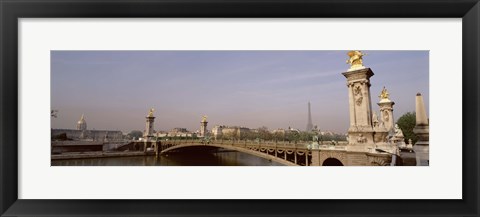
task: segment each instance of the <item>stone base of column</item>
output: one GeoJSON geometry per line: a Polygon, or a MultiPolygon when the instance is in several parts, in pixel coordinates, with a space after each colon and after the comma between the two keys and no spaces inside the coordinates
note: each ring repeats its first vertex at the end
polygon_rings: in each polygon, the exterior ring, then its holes
{"type": "Polygon", "coordinates": [[[374,146],[374,133],[373,129],[369,126],[362,127],[360,126],[358,127],[349,129],[348,136],[348,140],[347,151],[364,152],[370,152],[374,146]]]}
{"type": "Polygon", "coordinates": [[[429,142],[427,141],[418,141],[413,147],[416,157],[417,166],[429,166],[429,142]]]}
{"type": "Polygon", "coordinates": [[[413,149],[416,155],[417,166],[428,166],[429,164],[429,126],[427,125],[417,125],[413,130],[414,133],[418,136],[418,140],[419,140],[413,147],[413,149]]]}
{"type": "Polygon", "coordinates": [[[311,163],[310,165],[313,166],[321,166],[320,157],[320,151],[318,150],[312,150],[312,154],[311,163]]]}

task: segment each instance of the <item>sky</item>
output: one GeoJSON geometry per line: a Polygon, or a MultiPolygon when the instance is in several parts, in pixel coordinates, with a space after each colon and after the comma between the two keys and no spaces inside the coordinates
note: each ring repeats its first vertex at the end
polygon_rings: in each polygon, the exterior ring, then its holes
{"type": "MultiPolygon", "coordinates": [[[[51,119],[51,127],[55,129],[75,129],[77,122],[84,113],[88,129],[105,130],[119,130],[127,133],[133,130],[145,130],[145,118],[150,108],[155,108],[155,130],[167,131],[176,127],[182,127],[193,132],[199,129],[202,116],[208,115],[208,130],[215,125],[242,126],[256,128],[265,126],[271,130],[290,127],[305,130],[308,119],[307,102],[311,103],[312,121],[320,130],[346,134],[349,124],[347,80],[341,73],[349,69],[347,51],[259,51],[51,51],[51,108],[59,111],[57,117],[51,119]]],[[[371,77],[371,89],[372,109],[378,113],[379,95],[384,85],[390,94],[390,99],[395,102],[394,109],[394,118],[398,119],[403,113],[415,111],[415,95],[419,92],[423,95],[428,115],[429,103],[429,51],[377,51],[367,50],[363,60],[364,65],[372,70],[375,75],[371,77]]]]}

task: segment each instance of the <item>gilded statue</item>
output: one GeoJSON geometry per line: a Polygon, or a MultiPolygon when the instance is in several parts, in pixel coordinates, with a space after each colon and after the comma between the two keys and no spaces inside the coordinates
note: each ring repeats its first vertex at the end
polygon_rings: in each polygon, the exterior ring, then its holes
{"type": "Polygon", "coordinates": [[[153,112],[155,111],[154,108],[151,108],[149,111],[148,117],[153,117],[153,112]]]}
{"type": "Polygon", "coordinates": [[[360,68],[364,68],[363,64],[363,60],[362,57],[366,55],[360,51],[351,51],[347,54],[349,57],[348,61],[347,59],[346,62],[348,64],[350,64],[350,68],[351,70],[360,68]]]}
{"type": "Polygon", "coordinates": [[[379,97],[381,100],[385,99],[389,99],[389,94],[386,88],[384,86],[379,97]]]}
{"type": "Polygon", "coordinates": [[[203,116],[202,117],[202,122],[207,122],[207,116],[205,115],[203,116]]]}

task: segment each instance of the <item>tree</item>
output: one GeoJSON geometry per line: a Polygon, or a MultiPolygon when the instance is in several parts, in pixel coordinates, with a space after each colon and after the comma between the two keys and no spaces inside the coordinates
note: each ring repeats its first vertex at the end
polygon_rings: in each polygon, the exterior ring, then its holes
{"type": "Polygon", "coordinates": [[[287,135],[285,136],[287,140],[291,142],[298,141],[300,139],[300,135],[299,132],[295,131],[289,131],[285,134],[287,135]]]}
{"type": "Polygon", "coordinates": [[[413,128],[415,127],[416,123],[416,116],[415,112],[407,112],[398,119],[396,123],[402,131],[404,135],[405,141],[407,144],[409,139],[412,139],[412,144],[415,144],[418,138],[417,137],[413,132],[413,128]]]}
{"type": "Polygon", "coordinates": [[[346,135],[342,134],[336,134],[336,132],[333,136],[333,140],[338,141],[346,141],[346,135]]]}
{"type": "MultiPolygon", "coordinates": [[[[191,138],[193,139],[197,139],[198,138],[196,133],[195,133],[193,134],[192,134],[191,138]]],[[[221,136],[221,135],[220,134],[220,136],[221,136]]]]}
{"type": "Polygon", "coordinates": [[[137,139],[143,136],[143,133],[141,131],[137,130],[133,130],[128,134],[131,138],[135,138],[137,139]]]}
{"type": "Polygon", "coordinates": [[[254,132],[251,131],[251,130],[247,130],[243,132],[241,132],[240,137],[241,140],[252,140],[256,138],[257,137],[254,132]]]}
{"type": "Polygon", "coordinates": [[[268,129],[266,126],[261,126],[263,127],[258,128],[258,135],[260,139],[267,140],[271,140],[272,138],[272,134],[268,129]]]}
{"type": "Polygon", "coordinates": [[[272,135],[275,140],[284,140],[285,138],[285,132],[280,132],[278,131],[272,134],[272,135]]]}
{"type": "Polygon", "coordinates": [[[223,138],[229,140],[234,140],[236,137],[237,133],[236,129],[232,130],[228,130],[227,132],[223,132],[223,138]]]}
{"type": "Polygon", "coordinates": [[[253,140],[251,141],[258,139],[259,137],[259,133],[255,130],[250,130],[250,131],[247,136],[248,141],[249,140],[253,140]]]}
{"type": "Polygon", "coordinates": [[[313,139],[314,133],[312,132],[302,131],[301,133],[300,131],[299,138],[302,141],[312,141],[313,139]]]}

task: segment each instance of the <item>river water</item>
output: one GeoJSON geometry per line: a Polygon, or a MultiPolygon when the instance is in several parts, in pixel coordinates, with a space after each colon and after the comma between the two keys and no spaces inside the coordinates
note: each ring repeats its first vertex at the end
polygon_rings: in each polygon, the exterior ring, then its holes
{"type": "Polygon", "coordinates": [[[239,152],[220,149],[215,151],[176,153],[171,153],[167,155],[155,156],[120,157],[104,158],[75,159],[67,160],[52,160],[51,165],[54,166],[281,166],[281,164],[267,160],[262,158],[239,152]]]}

